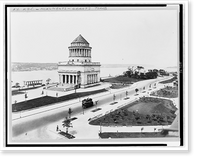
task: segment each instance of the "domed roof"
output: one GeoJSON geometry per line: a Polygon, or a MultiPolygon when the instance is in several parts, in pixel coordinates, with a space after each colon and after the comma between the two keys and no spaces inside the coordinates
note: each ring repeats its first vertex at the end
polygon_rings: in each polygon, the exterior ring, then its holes
{"type": "Polygon", "coordinates": [[[90,44],[82,37],[81,33],[72,43],[72,44],[75,43],[79,43],[90,44]]]}

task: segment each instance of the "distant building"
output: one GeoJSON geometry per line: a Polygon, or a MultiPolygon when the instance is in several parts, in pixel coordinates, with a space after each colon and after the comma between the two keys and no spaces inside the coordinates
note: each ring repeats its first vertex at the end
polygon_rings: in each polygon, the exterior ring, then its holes
{"type": "Polygon", "coordinates": [[[91,55],[91,51],[92,47],[90,47],[88,42],[80,35],[70,44],[72,45],[68,47],[69,49],[69,57],[68,61],[64,62],[59,62],[58,65],[59,83],[61,84],[65,84],[74,86],[76,85],[83,88],[88,87],[88,86],[97,84],[100,80],[100,62],[92,62],[91,55]]]}

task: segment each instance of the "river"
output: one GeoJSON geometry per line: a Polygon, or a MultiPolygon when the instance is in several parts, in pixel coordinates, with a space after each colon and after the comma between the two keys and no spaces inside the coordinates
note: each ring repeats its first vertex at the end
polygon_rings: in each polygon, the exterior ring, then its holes
{"type": "MultiPolygon", "coordinates": [[[[23,81],[38,80],[43,80],[43,83],[46,83],[46,81],[49,77],[51,80],[51,82],[58,82],[59,80],[58,74],[57,70],[41,70],[39,71],[28,71],[12,72],[11,75],[12,84],[15,85],[15,83],[19,83],[22,87],[23,83],[24,85],[23,81]]],[[[116,68],[101,67],[100,72],[100,77],[106,77],[110,75],[111,76],[122,75],[124,71],[126,71],[128,67],[114,67],[116,68]]],[[[167,70],[168,72],[172,71],[176,71],[176,69],[174,68],[169,68],[164,70],[167,70]]]]}
{"type": "MultiPolygon", "coordinates": [[[[58,74],[57,70],[50,70],[52,71],[46,70],[41,70],[39,71],[28,71],[12,72],[11,75],[11,80],[13,81],[13,85],[18,82],[21,85],[25,84],[23,82],[23,81],[36,80],[43,80],[43,82],[44,84],[49,77],[51,80],[51,82],[58,82],[59,80],[58,74]]],[[[128,69],[124,67],[123,68],[119,67],[120,68],[101,68],[100,75],[100,77],[106,77],[110,75],[113,76],[124,74],[122,73],[128,69]]]]}

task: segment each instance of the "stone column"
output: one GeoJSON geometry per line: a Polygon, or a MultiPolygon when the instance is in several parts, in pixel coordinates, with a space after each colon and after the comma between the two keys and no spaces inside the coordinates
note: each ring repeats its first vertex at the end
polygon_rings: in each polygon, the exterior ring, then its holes
{"type": "Polygon", "coordinates": [[[88,58],[88,50],[86,48],[86,55],[88,58]]]}
{"type": "Polygon", "coordinates": [[[72,84],[73,80],[73,76],[71,74],[70,76],[70,84],[72,84]]]}
{"type": "Polygon", "coordinates": [[[73,75],[74,80],[73,78],[73,84],[76,84],[76,77],[77,76],[73,75]]]}
{"type": "Polygon", "coordinates": [[[92,83],[92,75],[90,75],[90,83],[92,83]]]}
{"type": "Polygon", "coordinates": [[[65,79],[63,74],[62,77],[62,83],[64,83],[65,79]]]}
{"type": "Polygon", "coordinates": [[[93,73],[91,76],[91,83],[93,83],[93,73]]]}
{"type": "Polygon", "coordinates": [[[59,73],[59,83],[61,83],[61,76],[60,78],[61,75],[59,73]]]}
{"type": "Polygon", "coordinates": [[[87,74],[87,84],[89,84],[89,76],[87,74]]]}

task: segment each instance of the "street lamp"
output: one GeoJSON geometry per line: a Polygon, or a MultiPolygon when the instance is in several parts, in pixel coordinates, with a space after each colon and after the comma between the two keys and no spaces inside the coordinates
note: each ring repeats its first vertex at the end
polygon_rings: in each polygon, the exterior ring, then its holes
{"type": "Polygon", "coordinates": [[[26,91],[25,94],[25,102],[28,97],[26,91]]]}
{"type": "Polygon", "coordinates": [[[84,116],[84,110],[85,106],[83,105],[82,104],[83,114],[84,116]]]}
{"type": "Polygon", "coordinates": [[[113,94],[113,100],[115,103],[116,96],[117,95],[113,94]]]}
{"type": "Polygon", "coordinates": [[[98,101],[99,100],[95,101],[96,107],[97,108],[98,101]]]}
{"type": "Polygon", "coordinates": [[[100,124],[100,133],[102,133],[101,121],[100,124]]]}

